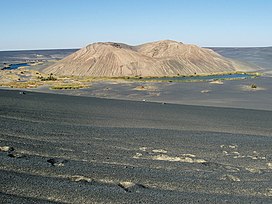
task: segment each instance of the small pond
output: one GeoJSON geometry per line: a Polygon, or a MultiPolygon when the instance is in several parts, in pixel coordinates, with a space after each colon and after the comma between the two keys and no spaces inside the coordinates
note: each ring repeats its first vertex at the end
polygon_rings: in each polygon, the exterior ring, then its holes
{"type": "Polygon", "coordinates": [[[28,63],[20,63],[16,64],[11,64],[8,66],[1,69],[3,70],[12,70],[17,69],[21,67],[30,66],[28,63]]]}
{"type": "Polygon", "coordinates": [[[239,74],[235,73],[235,74],[216,75],[198,76],[183,76],[173,77],[149,78],[144,79],[144,80],[148,80],[165,81],[201,81],[212,81],[217,80],[234,79],[243,79],[255,77],[257,75],[243,73],[239,74]]]}

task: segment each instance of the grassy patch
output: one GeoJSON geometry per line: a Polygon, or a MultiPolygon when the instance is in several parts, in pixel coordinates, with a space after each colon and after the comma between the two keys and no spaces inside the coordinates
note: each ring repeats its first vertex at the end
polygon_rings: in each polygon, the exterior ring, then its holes
{"type": "Polygon", "coordinates": [[[47,77],[39,76],[37,77],[40,79],[42,80],[40,81],[55,81],[58,79],[54,77],[52,73],[47,77]]]}
{"type": "Polygon", "coordinates": [[[29,81],[27,82],[15,82],[1,83],[0,86],[8,87],[13,88],[37,88],[37,87],[42,85],[41,83],[34,81],[29,81]]]}
{"type": "Polygon", "coordinates": [[[60,85],[55,85],[51,87],[51,89],[56,90],[65,90],[78,89],[85,88],[89,87],[89,86],[81,84],[58,84],[60,85]]]}

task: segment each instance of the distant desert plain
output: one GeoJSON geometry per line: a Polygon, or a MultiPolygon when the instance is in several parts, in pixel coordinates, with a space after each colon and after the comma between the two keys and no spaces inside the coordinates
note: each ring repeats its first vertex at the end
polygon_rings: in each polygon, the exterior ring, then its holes
{"type": "Polygon", "coordinates": [[[13,51],[0,52],[0,63],[2,63],[2,70],[0,70],[0,85],[5,89],[15,89],[82,96],[91,96],[105,98],[158,102],[180,104],[189,104],[228,107],[234,107],[260,109],[272,109],[271,92],[271,58],[272,48],[202,48],[195,45],[190,45],[171,40],[163,40],[155,42],[134,46],[127,45],[122,43],[106,42],[93,43],[81,49],[59,50],[13,51]]]}

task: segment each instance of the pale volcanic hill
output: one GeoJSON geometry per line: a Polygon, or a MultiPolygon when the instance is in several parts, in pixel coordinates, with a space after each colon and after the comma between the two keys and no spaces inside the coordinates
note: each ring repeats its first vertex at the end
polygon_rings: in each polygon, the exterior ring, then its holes
{"type": "Polygon", "coordinates": [[[210,74],[232,72],[240,70],[242,67],[237,63],[229,59],[223,57],[210,49],[206,49],[193,45],[189,45],[174,41],[166,40],[165,41],[161,41],[149,43],[137,46],[130,46],[125,44],[108,42],[104,43],[95,43],[87,46],[61,60],[55,64],[45,69],[44,72],[65,76],[83,76],[106,77],[140,76],[148,77],[149,76],[171,76],[182,75],[205,74],[210,74]]]}

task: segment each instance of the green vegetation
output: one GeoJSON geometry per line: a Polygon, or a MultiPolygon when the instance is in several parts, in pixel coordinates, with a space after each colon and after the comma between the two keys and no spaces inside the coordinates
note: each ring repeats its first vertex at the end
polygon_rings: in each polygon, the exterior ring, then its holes
{"type": "Polygon", "coordinates": [[[4,83],[0,83],[0,86],[14,88],[36,88],[41,85],[42,85],[41,82],[31,81],[26,82],[22,82],[18,81],[19,82],[12,82],[4,83]]]}
{"type": "Polygon", "coordinates": [[[52,73],[46,78],[45,78],[42,76],[37,77],[42,80],[40,81],[55,81],[58,79],[54,77],[52,73]]]}
{"type": "Polygon", "coordinates": [[[65,90],[78,89],[85,88],[89,87],[87,85],[79,84],[59,84],[61,85],[56,85],[51,87],[51,89],[56,90],[65,90]]]}

